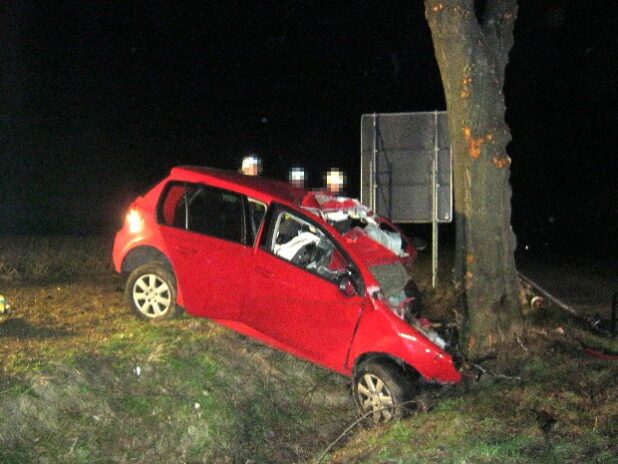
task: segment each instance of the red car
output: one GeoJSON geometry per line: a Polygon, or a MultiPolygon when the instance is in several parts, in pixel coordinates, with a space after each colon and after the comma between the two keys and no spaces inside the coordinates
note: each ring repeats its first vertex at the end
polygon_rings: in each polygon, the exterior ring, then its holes
{"type": "Polygon", "coordinates": [[[429,339],[436,340],[419,325],[413,326],[409,308],[415,297],[404,263],[408,263],[416,254],[408,241],[389,223],[356,202],[334,197],[342,205],[315,202],[316,193],[296,188],[285,182],[204,167],[175,167],[170,175],[131,205],[124,225],[114,238],[113,259],[116,270],[127,276],[126,295],[131,309],[143,319],[156,320],[173,317],[183,309],[194,316],[207,317],[222,325],[353,379],[353,394],[361,410],[370,413],[375,421],[385,421],[403,412],[403,406],[423,381],[446,384],[460,382],[460,375],[449,354],[429,339]]]}

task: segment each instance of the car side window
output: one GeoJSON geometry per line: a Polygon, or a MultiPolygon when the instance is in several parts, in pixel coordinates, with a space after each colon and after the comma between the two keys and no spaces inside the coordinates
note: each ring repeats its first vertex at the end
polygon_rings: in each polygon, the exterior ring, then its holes
{"type": "Polygon", "coordinates": [[[332,282],[336,282],[340,276],[346,272],[348,262],[325,232],[318,227],[299,216],[289,212],[281,212],[275,218],[272,238],[269,251],[273,254],[305,270],[318,275],[332,282]]]}
{"type": "Polygon", "coordinates": [[[185,184],[179,183],[170,183],[164,192],[164,196],[158,207],[158,222],[165,225],[182,228],[186,228],[186,210],[184,201],[186,188],[185,184]]]}
{"type": "Polygon", "coordinates": [[[167,190],[164,198],[160,205],[158,217],[160,222],[167,225],[226,240],[244,244],[244,217],[242,196],[237,193],[205,185],[180,183],[171,185],[167,190]]]}

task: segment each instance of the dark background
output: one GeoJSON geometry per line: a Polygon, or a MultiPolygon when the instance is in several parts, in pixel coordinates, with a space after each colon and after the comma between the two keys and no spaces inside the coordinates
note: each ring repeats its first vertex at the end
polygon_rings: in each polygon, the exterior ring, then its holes
{"type": "MultiPolygon", "coordinates": [[[[338,3],[301,1],[267,2],[185,2],[56,2],[12,1],[0,5],[1,57],[0,233],[87,233],[118,228],[128,202],[178,164],[199,164],[236,169],[245,153],[256,152],[263,158],[265,175],[284,178],[292,163],[308,167],[310,186],[320,186],[320,172],[337,165],[350,175],[349,193],[358,195],[360,120],[362,113],[435,110],[446,108],[422,1],[338,3]]],[[[513,222],[521,246],[544,247],[605,255],[616,250],[618,199],[616,157],[617,21],[610,1],[554,1],[521,1],[506,83],[507,118],[514,139],[508,150],[512,158],[513,222]]]]}

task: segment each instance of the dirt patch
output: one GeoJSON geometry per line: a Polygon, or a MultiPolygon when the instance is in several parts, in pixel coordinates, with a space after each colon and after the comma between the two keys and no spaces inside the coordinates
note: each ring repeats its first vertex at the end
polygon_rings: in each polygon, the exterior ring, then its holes
{"type": "Polygon", "coordinates": [[[35,362],[49,350],[75,352],[90,348],[103,341],[118,330],[121,324],[117,319],[127,314],[123,299],[120,279],[109,273],[95,281],[86,281],[56,284],[4,286],[3,293],[11,305],[11,313],[0,320],[0,335],[4,348],[0,359],[5,367],[15,362],[28,364],[35,362]]]}

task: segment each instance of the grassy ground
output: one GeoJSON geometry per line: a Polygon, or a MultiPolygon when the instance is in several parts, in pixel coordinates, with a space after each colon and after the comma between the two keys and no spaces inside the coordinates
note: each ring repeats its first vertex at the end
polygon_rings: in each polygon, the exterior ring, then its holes
{"type": "Polygon", "coordinates": [[[0,291],[12,305],[12,313],[0,319],[0,463],[195,462],[306,462],[329,443],[355,414],[346,379],[265,347],[204,320],[184,316],[177,320],[154,324],[138,321],[125,309],[121,280],[113,274],[109,260],[109,243],[101,239],[36,239],[10,238],[0,244],[0,291]]]}
{"type": "MultiPolygon", "coordinates": [[[[571,462],[618,463],[618,362],[598,360],[582,353],[581,343],[615,351],[618,344],[592,337],[561,312],[552,308],[530,315],[527,335],[510,350],[510,359],[482,364],[488,372],[453,388],[427,391],[419,399],[420,411],[405,420],[383,428],[354,427],[323,457],[323,452],[356,418],[346,379],[263,346],[209,322],[185,316],[177,320],[154,324],[139,322],[125,309],[120,278],[113,274],[109,260],[111,242],[104,238],[42,238],[0,237],[0,291],[12,305],[12,314],[0,317],[0,463],[214,462],[255,463],[269,462],[484,463],[571,462]]],[[[443,289],[425,296],[439,316],[454,317],[453,293],[443,289]]],[[[427,284],[426,258],[422,258],[416,274],[422,286],[427,284]]]]}
{"type": "Polygon", "coordinates": [[[427,399],[425,411],[387,428],[364,431],[355,435],[347,445],[331,455],[331,462],[436,463],[618,463],[618,393],[616,387],[617,368],[603,361],[598,361],[573,352],[578,349],[563,336],[542,335],[531,335],[527,341],[529,351],[501,371],[514,378],[499,378],[488,375],[427,399]],[[548,351],[542,348],[545,344],[531,341],[538,336],[546,340],[548,351]]]}
{"type": "MultiPolygon", "coordinates": [[[[461,385],[426,393],[420,398],[423,408],[409,418],[386,427],[359,431],[349,438],[348,443],[323,460],[335,463],[547,463],[618,463],[618,361],[599,360],[584,353],[583,345],[618,354],[618,342],[594,336],[564,311],[551,307],[527,314],[527,334],[508,350],[507,359],[483,362],[484,374],[479,369],[469,373],[461,385]]],[[[452,291],[442,288],[435,292],[426,290],[426,299],[436,316],[456,318],[455,301],[452,291]]],[[[428,273],[418,276],[422,287],[429,289],[428,273]]],[[[442,282],[448,281],[448,261],[440,276],[442,282]]],[[[420,269],[428,265],[428,256],[421,256],[420,269]]]]}

